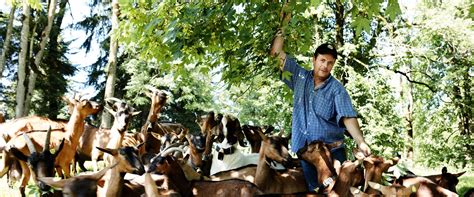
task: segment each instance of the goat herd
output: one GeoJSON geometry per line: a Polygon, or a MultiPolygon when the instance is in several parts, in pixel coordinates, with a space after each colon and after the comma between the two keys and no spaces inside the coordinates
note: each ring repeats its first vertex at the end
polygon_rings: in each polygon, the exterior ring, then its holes
{"type": "Polygon", "coordinates": [[[151,108],[146,122],[139,133],[126,132],[132,116],[140,113],[124,101],[116,98],[107,98],[105,110],[113,115],[114,121],[111,129],[97,128],[84,122],[88,115],[97,113],[103,109],[98,103],[79,97],[69,99],[63,98],[68,104],[70,116],[69,121],[54,120],[37,116],[24,117],[5,122],[0,115],[0,133],[0,149],[2,153],[1,177],[7,174],[10,186],[17,181],[21,183],[20,192],[23,197],[30,177],[40,190],[42,196],[154,196],[254,196],[259,195],[282,196],[311,196],[315,195],[346,196],[394,195],[399,196],[457,196],[455,188],[459,176],[464,173],[454,174],[449,173],[443,167],[442,174],[424,177],[412,175],[400,177],[389,186],[382,185],[382,173],[398,162],[397,158],[386,160],[380,156],[359,157],[354,161],[346,161],[339,167],[334,168],[330,152],[331,147],[319,141],[312,142],[297,153],[299,159],[303,159],[313,164],[318,172],[318,181],[325,184],[313,191],[308,191],[298,159],[292,158],[288,151],[288,139],[280,136],[271,136],[272,129],[241,124],[235,117],[210,112],[197,121],[201,129],[201,133],[192,135],[186,127],[177,123],[158,123],[161,109],[166,104],[167,94],[149,85],[145,94],[151,99],[151,108]],[[92,160],[93,172],[77,173],[76,162],[83,172],[88,170],[84,167],[84,160],[92,160]],[[252,154],[244,153],[240,147],[250,145],[252,154]],[[106,167],[99,171],[97,163],[102,158],[106,167]]]}

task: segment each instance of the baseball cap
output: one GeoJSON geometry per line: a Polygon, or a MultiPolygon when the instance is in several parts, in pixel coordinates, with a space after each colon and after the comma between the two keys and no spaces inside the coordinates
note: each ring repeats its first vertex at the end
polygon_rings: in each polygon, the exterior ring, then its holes
{"type": "Polygon", "coordinates": [[[319,54],[328,54],[332,55],[336,60],[337,58],[337,52],[334,46],[334,45],[327,43],[323,43],[325,44],[322,44],[316,49],[314,53],[314,57],[315,57],[319,54]]]}

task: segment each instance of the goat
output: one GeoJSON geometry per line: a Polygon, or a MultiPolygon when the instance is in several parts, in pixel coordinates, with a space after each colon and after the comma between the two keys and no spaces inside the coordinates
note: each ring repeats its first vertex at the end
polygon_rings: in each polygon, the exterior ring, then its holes
{"type": "Polygon", "coordinates": [[[115,148],[119,148],[121,145],[132,116],[139,114],[140,112],[135,111],[135,109],[122,100],[113,97],[111,98],[106,98],[106,104],[112,108],[106,107],[104,108],[110,113],[111,113],[114,118],[114,122],[111,129],[106,129],[102,128],[98,129],[90,128],[88,131],[92,133],[95,129],[95,135],[89,133],[87,136],[83,135],[82,142],[81,146],[79,146],[77,152],[80,154],[77,156],[84,158],[91,158],[94,172],[98,171],[97,161],[103,153],[97,149],[93,149],[92,147],[105,147],[114,149],[115,148]]]}
{"type": "Polygon", "coordinates": [[[140,150],[140,154],[144,163],[148,164],[150,159],[156,154],[160,152],[161,144],[159,140],[161,136],[165,135],[167,133],[171,133],[178,134],[181,141],[188,132],[190,130],[181,124],[177,123],[164,123],[158,122],[159,116],[161,110],[165,104],[167,99],[167,94],[163,91],[157,89],[151,86],[146,86],[149,92],[144,93],[151,99],[151,104],[149,113],[147,119],[145,123],[141,128],[141,136],[143,136],[142,142],[143,140],[145,143],[144,150],[140,150]],[[159,135],[160,137],[157,138],[152,136],[154,133],[159,135]]]}
{"type": "Polygon", "coordinates": [[[382,173],[386,172],[390,167],[395,165],[398,163],[399,159],[398,157],[388,160],[383,160],[385,159],[379,156],[371,155],[371,156],[363,158],[363,163],[365,170],[365,180],[364,187],[367,193],[370,194],[380,194],[372,188],[367,186],[369,181],[377,183],[382,183],[382,173]]]}
{"type": "Polygon", "coordinates": [[[218,126],[222,119],[222,114],[219,114],[216,118],[213,111],[210,111],[206,116],[202,116],[197,118],[196,123],[200,126],[201,130],[201,134],[206,138],[205,145],[205,149],[202,155],[202,160],[200,168],[202,174],[209,177],[212,163],[212,148],[214,139],[218,134],[218,126]]]}
{"type": "Polygon", "coordinates": [[[448,173],[447,169],[448,168],[444,167],[442,169],[442,174],[437,175],[433,175],[425,176],[423,177],[427,178],[432,181],[438,185],[451,191],[456,193],[456,185],[457,185],[459,181],[458,177],[459,177],[465,173],[465,172],[466,171],[455,174],[448,173]]]}
{"type": "Polygon", "coordinates": [[[385,186],[378,183],[373,182],[369,181],[368,184],[371,188],[381,192],[381,194],[369,194],[362,191],[357,188],[354,187],[350,187],[350,190],[353,196],[358,197],[364,197],[379,196],[383,195],[384,196],[414,196],[413,192],[414,193],[417,191],[421,184],[420,183],[407,187],[406,187],[399,185],[385,186]]]}
{"type": "MultiPolygon", "coordinates": [[[[70,165],[73,160],[79,139],[83,132],[84,126],[84,120],[88,115],[96,113],[102,108],[96,103],[85,99],[79,100],[73,99],[69,99],[69,101],[73,107],[72,115],[65,128],[65,132],[62,130],[51,130],[51,144],[53,148],[58,148],[60,140],[65,139],[62,151],[57,154],[55,162],[56,171],[59,176],[70,177],[70,165]]],[[[47,135],[45,132],[37,131],[27,132],[27,134],[34,143],[36,149],[44,149],[45,145],[44,142],[47,135]]],[[[29,151],[24,138],[17,136],[9,141],[7,145],[7,151],[13,147],[15,147],[23,153],[23,154],[28,155],[29,151]]],[[[25,187],[28,181],[30,172],[24,161],[20,161],[22,168],[23,175],[20,189],[25,187]]]]}
{"type": "Polygon", "coordinates": [[[275,162],[286,164],[291,160],[291,156],[289,155],[288,150],[284,145],[286,143],[283,138],[277,136],[269,137],[266,136],[261,132],[262,142],[259,154],[259,160],[255,176],[255,183],[265,194],[289,194],[307,191],[305,179],[302,171],[300,170],[289,169],[283,172],[279,172],[272,168],[270,163],[275,162]]]}
{"type": "Polygon", "coordinates": [[[338,175],[334,166],[330,151],[330,147],[321,141],[313,141],[301,149],[297,153],[298,157],[314,165],[317,171],[317,176],[318,182],[323,184],[319,188],[315,188],[315,192],[319,193],[323,192],[328,193],[329,196],[346,196],[350,195],[350,186],[361,185],[364,177],[362,169],[360,168],[361,162],[358,160],[354,162],[350,161],[345,161],[340,168],[338,175]]]}
{"type": "Polygon", "coordinates": [[[143,141],[145,142],[144,150],[140,150],[140,155],[145,155],[142,157],[151,157],[159,152],[160,152],[160,147],[161,145],[159,140],[151,136],[151,132],[156,131],[156,122],[158,121],[161,110],[166,103],[167,97],[166,93],[155,88],[151,86],[145,86],[149,90],[145,93],[151,100],[151,104],[149,112],[147,119],[145,123],[141,128],[141,132],[143,137],[144,137],[143,141]]]}
{"type": "Polygon", "coordinates": [[[137,147],[123,147],[118,149],[114,149],[95,147],[109,154],[112,156],[111,162],[120,164],[116,167],[108,171],[106,175],[104,187],[99,189],[99,196],[120,196],[122,191],[125,173],[130,172],[128,173],[144,174],[144,167],[138,156],[138,151],[137,147]]]}
{"type": "Polygon", "coordinates": [[[172,156],[167,155],[176,149],[172,148],[165,151],[153,158],[148,172],[155,172],[159,174],[163,174],[167,176],[169,180],[169,189],[174,189],[183,196],[253,196],[261,193],[261,191],[253,184],[249,182],[241,180],[210,181],[189,181],[187,180],[183,171],[177,161],[172,156]]]}
{"type": "Polygon", "coordinates": [[[400,185],[385,186],[375,182],[368,181],[368,184],[370,187],[379,191],[385,196],[411,196],[412,193],[416,193],[419,188],[420,188],[421,183],[417,183],[408,187],[407,187],[400,185]]]}
{"type": "MultiPolygon", "coordinates": [[[[455,193],[437,185],[429,179],[422,177],[415,177],[404,180],[402,184],[394,184],[390,186],[385,186],[378,183],[373,182],[369,181],[368,184],[370,187],[379,191],[385,196],[418,196],[422,197],[443,196],[453,197],[459,196],[455,193]]],[[[371,196],[375,194],[368,194],[358,191],[355,188],[350,190],[357,194],[356,196],[371,196]]]]}
{"type": "Polygon", "coordinates": [[[202,153],[204,152],[205,148],[205,142],[206,138],[200,135],[195,135],[187,134],[186,136],[187,142],[188,140],[189,147],[186,154],[190,156],[188,164],[198,171],[201,171],[200,167],[202,167],[202,153]]]}
{"type": "Polygon", "coordinates": [[[243,133],[244,133],[246,138],[249,142],[251,147],[251,152],[254,153],[258,153],[260,149],[261,142],[262,140],[258,132],[263,132],[264,134],[268,134],[272,132],[275,129],[271,126],[264,128],[256,126],[247,125],[243,125],[242,128],[243,133]]]}
{"type": "MultiPolygon", "coordinates": [[[[37,178],[40,177],[54,176],[55,172],[55,168],[54,164],[55,160],[59,153],[62,149],[64,144],[64,138],[58,148],[52,155],[49,147],[50,143],[50,139],[51,129],[50,127],[47,132],[47,135],[44,148],[42,152],[37,152],[36,149],[31,140],[24,132],[23,135],[27,144],[29,151],[31,154],[28,156],[22,153],[21,151],[14,147],[9,150],[15,157],[24,162],[26,162],[31,169],[31,175],[32,175],[34,181],[42,191],[48,191],[49,187],[48,187],[42,183],[37,181],[37,178]]],[[[24,196],[24,187],[20,187],[20,193],[24,196]]],[[[30,171],[26,171],[25,174],[28,180],[30,175],[26,174],[30,172],[30,171]]]]}
{"type": "Polygon", "coordinates": [[[80,175],[66,179],[55,180],[55,177],[44,177],[38,178],[40,182],[42,182],[57,189],[62,190],[62,196],[88,197],[93,197],[97,196],[97,189],[98,189],[97,185],[102,187],[104,184],[104,179],[100,179],[105,175],[107,171],[116,166],[117,165],[112,165],[114,166],[109,166],[98,172],[91,174],[80,175]]]}
{"type": "Polygon", "coordinates": [[[213,112],[209,112],[207,118],[201,121],[201,132],[206,133],[206,148],[203,157],[204,163],[208,166],[210,163],[210,172],[207,174],[207,169],[203,168],[203,174],[206,175],[212,175],[219,172],[235,169],[252,164],[255,165],[258,163],[258,154],[244,155],[236,146],[237,141],[242,146],[246,146],[245,141],[244,143],[245,136],[242,131],[239,120],[231,115],[225,115],[221,118],[219,114],[216,120],[213,112]],[[211,149],[214,140],[217,140],[216,149],[211,149]]]}

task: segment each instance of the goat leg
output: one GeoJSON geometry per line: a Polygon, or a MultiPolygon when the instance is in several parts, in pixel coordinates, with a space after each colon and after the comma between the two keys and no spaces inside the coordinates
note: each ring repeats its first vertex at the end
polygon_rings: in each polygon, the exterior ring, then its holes
{"type": "Polygon", "coordinates": [[[20,189],[20,193],[22,196],[22,197],[26,196],[25,193],[25,187],[27,186],[30,176],[30,172],[29,168],[25,162],[24,161],[20,161],[20,163],[22,170],[22,178],[21,185],[19,189],[20,189]]]}
{"type": "Polygon", "coordinates": [[[56,171],[58,175],[58,177],[62,177],[60,178],[64,179],[63,172],[62,173],[62,168],[59,166],[54,167],[56,168],[56,171]]]}

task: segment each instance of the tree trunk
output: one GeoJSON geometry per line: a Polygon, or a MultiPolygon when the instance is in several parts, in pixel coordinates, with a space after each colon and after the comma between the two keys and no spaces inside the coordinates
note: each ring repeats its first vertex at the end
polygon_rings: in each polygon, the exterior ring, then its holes
{"type": "MultiPolygon", "coordinates": [[[[344,32],[344,24],[345,20],[344,13],[344,7],[343,2],[340,1],[342,0],[336,0],[335,5],[335,14],[336,22],[335,26],[336,36],[336,48],[341,54],[341,49],[344,45],[344,36],[343,38],[344,32]]],[[[348,81],[347,78],[347,72],[339,72],[339,77],[336,72],[336,79],[337,77],[344,86],[348,81]]],[[[348,58],[346,57],[342,57],[345,58],[341,61],[339,61],[340,63],[343,67],[347,65],[348,58]]]]}
{"type": "MultiPolygon", "coordinates": [[[[117,59],[118,41],[115,34],[118,28],[119,22],[118,18],[119,14],[119,7],[118,0],[112,0],[112,19],[111,17],[112,24],[112,28],[110,36],[110,41],[109,58],[106,69],[107,69],[107,78],[105,90],[104,99],[111,97],[114,97],[114,88],[116,79],[117,59]]],[[[106,112],[102,112],[102,118],[101,127],[107,128],[111,128],[111,115],[106,112]]]]}
{"type": "MultiPolygon", "coordinates": [[[[404,98],[405,96],[407,105],[405,109],[405,124],[406,136],[404,146],[404,157],[408,160],[413,160],[414,158],[413,145],[413,130],[414,132],[413,123],[413,107],[414,103],[413,98],[413,84],[408,82],[407,87],[409,88],[405,91],[402,87],[401,93],[401,97],[404,98]]],[[[400,86],[403,87],[404,81],[401,75],[400,82],[400,86]]],[[[410,77],[408,72],[407,71],[408,75],[407,77],[410,77]]],[[[411,67],[407,69],[411,70],[411,67]]]]}
{"type": "Polygon", "coordinates": [[[46,49],[46,44],[49,42],[49,38],[51,30],[53,25],[55,12],[57,1],[58,0],[51,0],[49,4],[48,19],[48,23],[41,35],[41,40],[40,47],[38,52],[35,56],[35,59],[34,64],[37,69],[38,70],[32,69],[30,69],[30,73],[29,77],[28,86],[25,103],[24,112],[24,116],[28,115],[28,114],[30,107],[31,100],[35,87],[36,80],[38,71],[42,73],[43,74],[47,74],[41,66],[41,62],[43,58],[44,54],[44,52],[46,49]]]}
{"type": "Polygon", "coordinates": [[[335,14],[336,22],[335,26],[336,36],[336,47],[339,49],[344,46],[344,41],[343,37],[344,29],[344,6],[341,0],[336,0],[335,4],[336,6],[335,14]]]}
{"type": "Polygon", "coordinates": [[[15,117],[18,118],[22,117],[24,112],[25,92],[26,88],[25,85],[26,71],[26,67],[28,55],[29,35],[30,27],[31,11],[29,6],[27,0],[23,0],[23,21],[21,33],[20,48],[19,62],[18,71],[18,78],[16,92],[16,100],[15,117]]]}
{"type": "MultiPolygon", "coordinates": [[[[60,0],[59,5],[55,19],[50,35],[50,40],[48,44],[49,52],[50,53],[61,54],[61,47],[60,47],[58,42],[58,38],[61,32],[61,27],[66,9],[66,6],[68,2],[68,0],[60,0]]],[[[47,104],[47,108],[51,110],[48,113],[48,118],[55,119],[56,119],[59,114],[62,101],[57,99],[57,94],[55,93],[51,95],[49,95],[45,98],[50,98],[47,104]]],[[[49,78],[54,78],[54,76],[51,76],[51,73],[57,73],[56,69],[61,69],[61,68],[55,65],[56,66],[51,67],[50,66],[48,71],[47,69],[48,77],[49,78]],[[50,70],[55,69],[54,72],[50,70]]]]}
{"type": "Polygon", "coordinates": [[[16,7],[13,5],[10,12],[7,30],[4,42],[3,47],[2,53],[0,57],[0,79],[1,79],[3,75],[2,74],[6,64],[6,58],[10,48],[10,44],[13,28],[14,14],[16,10],[16,7]]]}

